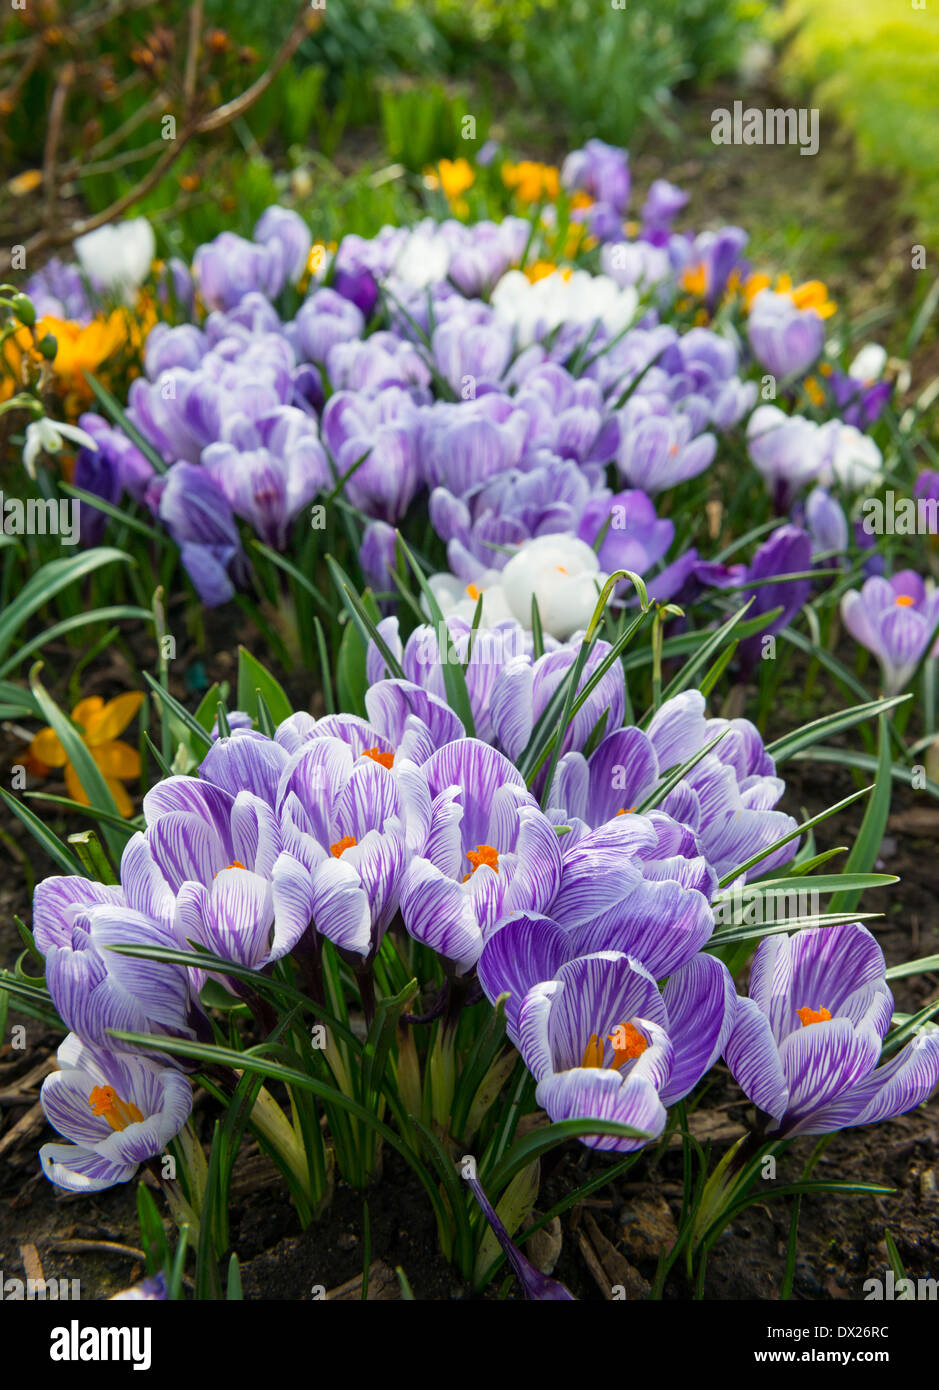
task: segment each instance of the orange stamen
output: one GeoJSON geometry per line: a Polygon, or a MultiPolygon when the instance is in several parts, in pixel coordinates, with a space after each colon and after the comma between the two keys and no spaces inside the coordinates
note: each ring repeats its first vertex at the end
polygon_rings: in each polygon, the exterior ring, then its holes
{"type": "Polygon", "coordinates": [[[584,1051],[581,1066],[585,1068],[602,1068],[604,1048],[602,1042],[597,1034],[592,1034],[584,1051]]]}
{"type": "Polygon", "coordinates": [[[906,607],[915,605],[915,600],[912,596],[901,594],[896,597],[895,602],[896,606],[906,607]]]}
{"type": "Polygon", "coordinates": [[[638,1058],[648,1047],[648,1041],[645,1037],[632,1023],[626,1022],[616,1026],[614,1032],[608,1036],[614,1048],[613,1068],[619,1068],[628,1061],[638,1058]]]}
{"type": "Polygon", "coordinates": [[[476,850],[467,852],[466,857],[473,866],[469,874],[464,875],[464,883],[482,864],[488,866],[498,874],[499,868],[499,857],[498,852],[493,846],[486,844],[478,844],[476,850]]]}
{"type": "Polygon", "coordinates": [[[479,600],[483,591],[479,589],[476,585],[471,583],[472,584],[467,585],[465,592],[474,602],[479,600]]]}
{"type": "Polygon", "coordinates": [[[388,769],[392,768],[395,756],[394,752],[383,752],[376,746],[364,750],[364,755],[372,759],[384,767],[388,769]]]}
{"type": "Polygon", "coordinates": [[[356,837],[346,836],[341,839],[330,846],[331,853],[334,857],[339,858],[348,849],[357,845],[356,837]]]}
{"type": "MultiPolygon", "coordinates": [[[[223,872],[232,869],[246,870],[246,865],[241,862],[236,860],[226,867],[226,869],[218,872],[223,872]]],[[[218,878],[218,873],[213,876],[213,878],[218,878]]]]}
{"type": "Polygon", "coordinates": [[[124,1130],[129,1124],[142,1122],[144,1118],[143,1114],[137,1106],[131,1102],[124,1102],[112,1087],[107,1085],[95,1087],[89,1095],[89,1104],[96,1116],[104,1116],[114,1132],[124,1130]]]}
{"type": "Polygon", "coordinates": [[[634,813],[636,809],[634,806],[630,808],[620,808],[616,814],[617,816],[634,813]]]}
{"type": "Polygon", "coordinates": [[[830,1020],[832,1016],[829,1010],[823,1007],[817,1011],[807,1006],[797,1009],[797,1013],[801,1021],[803,1027],[830,1020]]]}

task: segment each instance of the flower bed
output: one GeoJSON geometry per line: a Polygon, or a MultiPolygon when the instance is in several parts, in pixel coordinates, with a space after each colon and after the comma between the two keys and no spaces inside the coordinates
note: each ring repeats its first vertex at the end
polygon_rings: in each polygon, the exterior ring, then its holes
{"type": "MultiPolygon", "coordinates": [[[[939,1081],[938,1005],[898,1015],[865,893],[895,881],[875,870],[896,780],[936,797],[934,684],[939,604],[922,535],[935,530],[937,474],[918,469],[918,409],[893,409],[899,365],[874,344],[852,355],[825,287],[749,266],[741,227],[676,232],[688,195],[662,179],[636,197],[625,152],[592,140],[557,169],[484,151],[479,164],[441,162],[426,179],[445,216],[323,246],[294,212],[270,207],[248,241],[229,233],[148,278],[143,227],[78,247],[85,276],[54,265],[5,298],[27,424],[23,458],[31,472],[72,438],[81,446],[61,495],[79,499],[88,564],[118,545],[144,575],[136,592],[159,645],[157,676],[144,672],[161,725],[145,764],[119,739],[141,696],[77,704],[69,721],[33,672],[21,709],[49,721],[29,745],[33,773],[65,766],[70,805],[85,804],[101,829],[67,844],[12,802],[63,872],[37,884],[29,944],[43,971],[2,976],[15,1007],[69,1032],[42,1093],[45,1115],[67,1142],[42,1146],[42,1169],[57,1186],[88,1193],[150,1172],[183,1230],[200,1235],[197,1296],[219,1296],[231,1169],[246,1131],[277,1166],[303,1226],[327,1211],[337,1179],[364,1191],[391,1150],[427,1196],[443,1255],[477,1291],[508,1261],[529,1298],[569,1298],[512,1243],[537,1200],[541,1159],[570,1138],[617,1158],[554,1206],[562,1211],[679,1136],[688,1164],[696,1163],[688,1100],[721,1057],[754,1111],[749,1132],[686,1198],[656,1289],[682,1254],[702,1281],[709,1251],[734,1213],[759,1198],[757,1177],[801,1135],[826,1135],[916,1110],[939,1081]],[[50,373],[67,381],[58,323],[103,322],[142,303],[154,315],[131,386],[81,376],[100,409],[57,423],[42,408],[50,373]],[[237,603],[266,645],[266,665],[242,647],[235,691],[211,686],[193,712],[169,690],[175,647],[163,594],[187,585],[176,621],[202,622],[202,609],[237,603]],[[875,781],[818,815],[802,817],[779,772],[797,756],[842,763],[875,781]],[[816,848],[815,827],[870,792],[848,861],[816,848]],[[316,713],[295,711],[270,666],[317,668],[316,713]],[[807,669],[796,726],[768,744],[757,726],[807,669]],[[190,1116],[194,1080],[219,1107],[208,1158],[190,1116]],[[840,693],[835,708],[804,718],[819,669],[840,693]],[[140,775],[146,795],[138,818],[123,785],[140,775]],[[866,650],[877,660],[883,694],[867,689],[866,650]]],[[[177,1297],[183,1265],[156,1235],[154,1200],[143,1184],[140,1215],[151,1269],[177,1297]]],[[[892,973],[930,971],[931,957],[892,973]]]]}

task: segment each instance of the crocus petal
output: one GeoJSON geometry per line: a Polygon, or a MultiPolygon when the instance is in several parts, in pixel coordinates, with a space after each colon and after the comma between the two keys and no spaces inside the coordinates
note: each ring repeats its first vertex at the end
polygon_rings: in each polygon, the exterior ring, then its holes
{"type": "Polygon", "coordinates": [[[463,974],[477,962],[483,946],[483,935],[474,907],[472,895],[461,884],[446,876],[429,860],[421,858],[412,861],[404,875],[401,888],[400,907],[407,931],[417,940],[422,942],[453,963],[457,973],[463,974]]]}
{"type": "Polygon", "coordinates": [[[533,985],[552,978],[569,953],[569,935],[548,917],[536,913],[520,912],[502,920],[487,940],[478,963],[478,978],[487,998],[494,1004],[499,995],[507,992],[509,996],[505,1006],[507,1032],[513,1041],[517,1040],[516,1025],[521,1002],[533,985]]]}
{"type": "Polygon", "coordinates": [[[622,1077],[618,1071],[596,1068],[577,1068],[548,1076],[538,1083],[535,1102],[545,1109],[553,1121],[581,1118],[618,1122],[643,1132],[648,1138],[638,1139],[608,1135],[586,1135],[580,1141],[595,1149],[629,1152],[642,1148],[649,1140],[658,1137],[665,1125],[666,1111],[653,1085],[643,1077],[622,1077]]]}
{"type": "Polygon", "coordinates": [[[662,993],[668,1015],[668,1033],[674,1048],[673,1066],[667,1085],[660,1091],[663,1102],[668,1106],[687,1095],[724,1050],[736,1019],[737,997],[729,971],[716,957],[701,953],[690,960],[669,978],[662,993]]]}
{"type": "Polygon", "coordinates": [[[753,999],[740,998],[737,1005],[734,1025],[724,1051],[725,1060],[738,1084],[750,1100],[760,1109],[778,1121],[786,1109],[789,1091],[774,1037],[768,1019],[753,999]]]}

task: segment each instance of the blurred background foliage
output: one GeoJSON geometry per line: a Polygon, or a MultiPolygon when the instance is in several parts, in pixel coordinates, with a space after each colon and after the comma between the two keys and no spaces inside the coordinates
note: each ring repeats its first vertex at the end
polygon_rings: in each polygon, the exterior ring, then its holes
{"type": "Polygon", "coordinates": [[[869,167],[888,170],[900,176],[907,203],[927,243],[935,245],[939,230],[939,7],[920,0],[922,8],[895,0],[786,0],[781,13],[773,16],[772,32],[792,39],[785,45],[782,73],[795,86],[814,91],[815,101],[834,111],[854,133],[860,153],[869,167]]]}
{"type": "MultiPolygon", "coordinates": [[[[492,136],[513,155],[554,161],[592,135],[655,154],[651,172],[694,182],[698,211],[748,226],[754,249],[836,282],[858,260],[850,229],[860,224],[853,201],[873,201],[855,179],[841,139],[846,131],[869,167],[897,179],[917,235],[928,242],[939,229],[939,133],[934,92],[939,60],[939,13],[888,0],[622,0],[526,0],[328,0],[316,27],[262,97],[226,130],[192,143],[163,180],[134,207],[155,224],[161,252],[185,255],[226,227],[248,234],[261,211],[275,199],[299,207],[326,241],[350,231],[368,235],[427,202],[420,172],[436,160],[474,154],[492,136]],[[710,141],[709,110],[740,97],[764,106],[779,101],[781,85],[787,101],[821,105],[824,137],[840,126],[817,159],[785,163],[765,150],[766,177],[735,147],[736,180],[710,141]]],[[[160,115],[176,109],[172,78],[184,65],[189,5],[179,0],[27,0],[24,11],[5,8],[0,23],[0,188],[18,186],[20,196],[0,201],[0,237],[31,207],[30,182],[44,166],[47,114],[65,63],[75,63],[62,154],[65,208],[96,213],[132,189],[148,162],[136,152],[159,147],[160,115]]],[[[295,19],[297,0],[204,0],[207,39],[199,70],[200,94],[208,104],[228,101],[262,74],[295,19]]],[[[866,239],[891,254],[883,236],[862,219],[866,239]]]]}

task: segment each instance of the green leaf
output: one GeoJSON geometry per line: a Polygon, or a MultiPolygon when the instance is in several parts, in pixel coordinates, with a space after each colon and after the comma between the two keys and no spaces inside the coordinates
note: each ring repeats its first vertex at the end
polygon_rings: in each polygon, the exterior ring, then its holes
{"type": "Polygon", "coordinates": [[[763,849],[722,877],[717,887],[723,888],[741,874],[746,872],[782,846],[844,809],[858,799],[871,793],[872,787],[868,786],[850,795],[826,810],[798,825],[795,829],[763,849]]]}
{"type": "Polygon", "coordinates": [[[82,874],[81,864],[67,849],[61,840],[33,812],[0,787],[0,797],[8,808],[30,832],[39,844],[66,875],[82,874]]]}
{"type": "MultiPolygon", "coordinates": [[[[886,715],[882,713],[878,717],[879,731],[878,769],[874,781],[874,793],[866,808],[860,831],[845,864],[845,872],[867,873],[876,861],[885,832],[891,801],[891,741],[886,715]]],[[[830,904],[832,911],[850,912],[860,899],[860,891],[853,890],[835,895],[830,904]]]]}
{"type": "Polygon", "coordinates": [[[803,749],[817,743],[821,739],[887,711],[911,699],[911,695],[902,695],[891,698],[873,701],[836,713],[821,717],[782,737],[766,747],[766,751],[779,764],[803,749]]]}
{"type": "Polygon", "coordinates": [[[16,669],[27,657],[47,644],[70,632],[95,623],[105,623],[117,619],[152,621],[152,613],[148,610],[130,605],[117,605],[80,613],[49,627],[15,650],[14,654],[0,669],[0,679],[16,669]]]}
{"type": "Polygon", "coordinates": [[[237,707],[256,720],[258,712],[258,694],[262,696],[276,726],[290,717],[293,711],[290,701],[279,682],[243,645],[238,648],[237,707]]]}
{"type": "Polygon", "coordinates": [[[905,977],[911,975],[939,971],[939,955],[934,955],[917,959],[887,968],[886,975],[887,980],[905,977]]]}
{"type": "Polygon", "coordinates": [[[113,563],[134,564],[132,558],[124,552],[113,548],[99,547],[75,556],[51,561],[41,567],[27,582],[17,596],[6,605],[0,618],[0,658],[4,655],[13,635],[23,623],[62,589],[77,582],[104,565],[113,563]]]}
{"type": "Polygon", "coordinates": [[[355,623],[349,620],[345,625],[339,648],[336,671],[337,692],[340,708],[344,711],[366,717],[364,697],[368,686],[366,670],[367,647],[355,623]]]}
{"type": "Polygon", "coordinates": [[[487,1179],[487,1186],[494,1191],[501,1191],[525,1167],[535,1159],[541,1157],[563,1142],[588,1135],[609,1135],[634,1139],[647,1140],[653,1137],[646,1132],[624,1124],[592,1118],[572,1118],[537,1129],[516,1142],[497,1168],[487,1179]]]}
{"type": "MultiPolygon", "coordinates": [[[[207,750],[213,746],[212,734],[178,701],[147,671],[142,671],[143,677],[157,696],[161,704],[168,711],[195,737],[198,745],[207,750]]],[[[219,702],[216,697],[215,707],[217,712],[219,702]]]]}
{"type": "Polygon", "coordinates": [[[398,660],[393,654],[378,629],[377,622],[367,606],[366,596],[359,596],[346,573],[332,556],[326,555],[326,562],[334,582],[342,597],[345,606],[357,628],[366,650],[370,641],[374,643],[380,654],[390,675],[395,678],[404,679],[404,672],[398,660]]]}
{"type": "MultiPolygon", "coordinates": [[[[45,718],[61,742],[67,758],[91,803],[100,807],[114,817],[120,817],[120,813],[105,779],[82,736],[44,688],[39,678],[42,662],[35,664],[30,674],[30,686],[45,718]]],[[[119,862],[128,835],[120,834],[114,826],[102,822],[102,832],[112,856],[119,862]]]]}
{"type": "Polygon", "coordinates": [[[167,463],[150,442],[131,421],[115,397],[88,371],[82,372],[98,402],[106,414],[149,461],[156,472],[160,474],[167,472],[167,463]]]}
{"type": "Polygon", "coordinates": [[[88,875],[92,880],[108,885],[116,884],[119,880],[107,858],[94,831],[88,830],[68,836],[69,844],[73,846],[88,875]]]}

